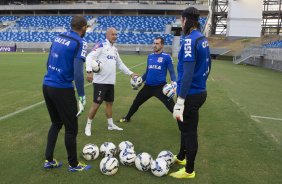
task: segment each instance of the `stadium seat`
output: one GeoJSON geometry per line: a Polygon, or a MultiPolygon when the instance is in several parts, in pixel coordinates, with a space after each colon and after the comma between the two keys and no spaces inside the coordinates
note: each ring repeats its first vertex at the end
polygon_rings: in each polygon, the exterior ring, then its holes
{"type": "Polygon", "coordinates": [[[16,20],[20,17],[17,16],[0,16],[0,23],[3,22],[15,21],[16,20]]]}
{"type": "MultiPolygon", "coordinates": [[[[90,43],[94,43],[105,39],[105,32],[108,27],[115,27],[118,31],[118,37],[117,44],[152,44],[154,38],[161,35],[165,40],[165,45],[172,45],[173,38],[173,34],[164,34],[166,25],[170,24],[176,21],[176,17],[171,16],[167,17],[161,16],[99,16],[95,19],[91,16],[84,16],[88,20],[94,20],[96,25],[92,32],[86,33],[85,40],[90,43]]],[[[21,17],[15,16],[0,16],[0,21],[16,21],[16,24],[9,26],[9,28],[4,31],[0,32],[0,41],[30,42],[52,42],[55,37],[62,32],[70,29],[69,23],[71,19],[71,16],[25,16],[21,17]]],[[[205,23],[207,18],[201,17],[200,22],[202,27],[205,23]]]]}
{"type": "Polygon", "coordinates": [[[278,41],[271,42],[263,45],[264,48],[282,48],[282,40],[278,40],[278,41]]]}
{"type": "Polygon", "coordinates": [[[172,17],[154,16],[99,16],[97,19],[97,25],[95,29],[101,30],[105,30],[109,27],[114,27],[118,30],[123,29],[130,29],[130,31],[145,31],[160,32],[164,32],[165,28],[165,25],[170,24],[176,20],[176,17],[172,17]]]}

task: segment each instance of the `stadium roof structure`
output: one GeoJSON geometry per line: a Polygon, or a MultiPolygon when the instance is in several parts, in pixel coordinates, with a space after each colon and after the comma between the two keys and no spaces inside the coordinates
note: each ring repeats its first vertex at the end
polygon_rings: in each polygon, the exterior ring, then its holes
{"type": "Polygon", "coordinates": [[[264,0],[263,4],[264,8],[263,16],[262,31],[262,35],[282,35],[282,28],[281,30],[282,22],[282,0],[264,0]]]}
{"type": "MultiPolygon", "coordinates": [[[[261,35],[282,35],[282,0],[263,0],[263,5],[262,3],[263,8],[262,19],[263,17],[262,24],[262,28],[261,35]]],[[[226,33],[227,28],[228,10],[228,4],[229,0],[212,0],[211,3],[212,18],[211,25],[211,34],[214,35],[225,35],[226,33]]]]}

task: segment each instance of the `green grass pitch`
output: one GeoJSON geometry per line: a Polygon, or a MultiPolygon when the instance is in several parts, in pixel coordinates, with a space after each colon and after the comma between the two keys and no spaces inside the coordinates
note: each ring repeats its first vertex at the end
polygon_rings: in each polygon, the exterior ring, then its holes
{"type": "MultiPolygon", "coordinates": [[[[41,184],[48,183],[89,183],[160,184],[196,183],[203,184],[217,184],[240,183],[245,184],[282,183],[282,120],[251,118],[251,116],[259,116],[277,118],[282,118],[282,73],[256,67],[241,65],[234,65],[228,61],[214,61],[210,77],[208,81],[208,99],[200,111],[199,134],[199,150],[196,160],[196,178],[192,180],[178,180],[167,176],[159,178],[154,176],[149,172],[140,172],[133,166],[120,166],[117,174],[113,176],[103,176],[99,170],[100,156],[97,160],[85,162],[93,166],[92,170],[80,173],[71,173],[67,171],[68,167],[64,142],[64,129],[60,132],[55,151],[55,158],[63,162],[62,168],[54,170],[43,170],[43,165],[47,134],[50,124],[50,120],[45,104],[43,103],[20,113],[3,118],[7,115],[26,108],[42,101],[42,81],[46,68],[46,62],[47,54],[33,53],[0,53],[0,60],[0,120],[0,184],[17,183],[41,184]]],[[[78,149],[79,160],[83,160],[81,153],[83,146],[88,143],[94,143],[99,146],[106,141],[110,141],[118,145],[121,141],[126,140],[133,142],[137,153],[148,152],[155,158],[160,151],[167,150],[177,153],[179,145],[179,133],[177,125],[172,116],[157,99],[152,98],[143,105],[132,118],[132,122],[128,124],[119,124],[125,131],[108,131],[106,118],[104,112],[104,104],[100,108],[93,125],[93,136],[87,138],[84,134],[84,128],[87,116],[86,112],[79,118],[78,149]]],[[[131,89],[128,76],[118,72],[117,77],[113,115],[115,121],[125,115],[137,93],[131,89]]],[[[133,72],[141,74],[145,71],[146,56],[123,55],[122,58],[128,67],[132,67],[133,72]]],[[[87,99],[87,111],[92,103],[92,86],[88,84],[85,88],[87,99]]],[[[173,165],[169,172],[178,170],[181,166],[173,165]]]]}

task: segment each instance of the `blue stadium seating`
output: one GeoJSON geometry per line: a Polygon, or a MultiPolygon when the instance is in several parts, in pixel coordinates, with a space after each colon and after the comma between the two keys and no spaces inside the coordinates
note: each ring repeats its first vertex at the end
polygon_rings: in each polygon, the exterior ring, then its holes
{"type": "Polygon", "coordinates": [[[265,48],[282,48],[282,40],[278,40],[278,41],[271,42],[264,45],[262,46],[265,48]]]}
{"type": "Polygon", "coordinates": [[[165,30],[165,25],[175,22],[176,18],[177,17],[171,17],[151,16],[99,16],[97,19],[97,24],[98,24],[95,29],[96,30],[105,30],[109,27],[114,27],[118,30],[120,31],[124,30],[133,31],[141,31],[164,32],[165,30]]]}
{"type": "MultiPolygon", "coordinates": [[[[70,22],[72,17],[70,16],[24,16],[19,20],[14,28],[23,28],[36,27],[52,29],[58,27],[63,27],[66,29],[70,29],[70,22]]],[[[87,20],[89,20],[94,17],[90,16],[85,16],[87,20]]]]}
{"type": "Polygon", "coordinates": [[[202,31],[206,23],[207,19],[206,17],[200,17],[199,20],[201,27],[201,29],[202,31]]]}
{"type": "MultiPolygon", "coordinates": [[[[172,45],[173,37],[173,35],[169,34],[146,34],[129,32],[127,33],[119,33],[118,36],[117,43],[120,44],[152,44],[155,37],[160,36],[164,38],[166,46],[167,45],[172,45]]],[[[105,39],[105,33],[87,33],[85,38],[88,42],[93,43],[97,43],[95,42],[101,41],[105,39]]]]}
{"type": "Polygon", "coordinates": [[[0,22],[13,21],[14,21],[20,17],[16,16],[0,16],[0,22]]]}
{"type": "MultiPolygon", "coordinates": [[[[0,32],[0,35],[1,41],[6,41],[27,42],[52,42],[55,37],[56,36],[60,34],[60,32],[0,32]]],[[[158,36],[162,36],[165,40],[165,42],[168,46],[172,44],[173,36],[169,34],[163,34],[165,35],[157,34],[148,34],[134,33],[130,32],[128,33],[119,33],[117,43],[120,44],[152,44],[154,38],[158,36]]],[[[101,41],[105,39],[105,33],[87,33],[85,39],[87,42],[91,43],[95,43],[99,41],[101,41]]]]}
{"type": "MultiPolygon", "coordinates": [[[[165,28],[166,25],[176,21],[176,17],[150,16],[99,16],[96,22],[96,26],[92,32],[86,34],[85,40],[90,43],[94,43],[105,39],[105,30],[109,27],[115,27],[119,31],[117,43],[120,44],[152,44],[154,38],[158,36],[162,36],[165,40],[165,45],[172,45],[173,35],[169,34],[164,34],[165,28]]],[[[16,20],[16,24],[5,31],[0,33],[0,41],[30,42],[52,42],[55,36],[61,33],[53,29],[59,27],[67,30],[71,29],[69,23],[71,19],[71,16],[25,16],[21,17],[13,16],[0,16],[0,20],[8,20],[12,21],[16,20]]],[[[201,17],[200,20],[201,25],[205,25],[206,18],[201,17]]],[[[93,16],[84,16],[89,20],[93,18],[93,16]]]]}
{"type": "Polygon", "coordinates": [[[24,42],[52,42],[55,37],[56,36],[61,33],[57,32],[29,32],[25,31],[27,32],[0,32],[0,35],[1,41],[7,41],[24,42]]]}

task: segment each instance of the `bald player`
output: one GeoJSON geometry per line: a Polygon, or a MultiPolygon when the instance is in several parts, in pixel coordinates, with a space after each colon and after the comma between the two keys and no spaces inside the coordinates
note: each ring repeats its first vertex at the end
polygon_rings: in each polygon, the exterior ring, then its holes
{"type": "Polygon", "coordinates": [[[105,101],[105,110],[108,123],[108,130],[124,130],[113,123],[112,112],[112,108],[114,100],[114,87],[116,80],[116,68],[119,68],[123,73],[132,77],[137,75],[127,68],[120,58],[117,48],[114,45],[117,39],[117,30],[111,27],[107,30],[106,34],[106,38],[104,41],[96,43],[94,47],[91,52],[87,55],[86,60],[87,81],[93,83],[93,90],[94,88],[93,97],[93,103],[89,111],[85,131],[86,136],[91,136],[91,128],[92,122],[99,108],[103,101],[105,101]],[[92,68],[92,63],[97,61],[101,62],[102,70],[97,73],[93,73],[92,68]]]}

